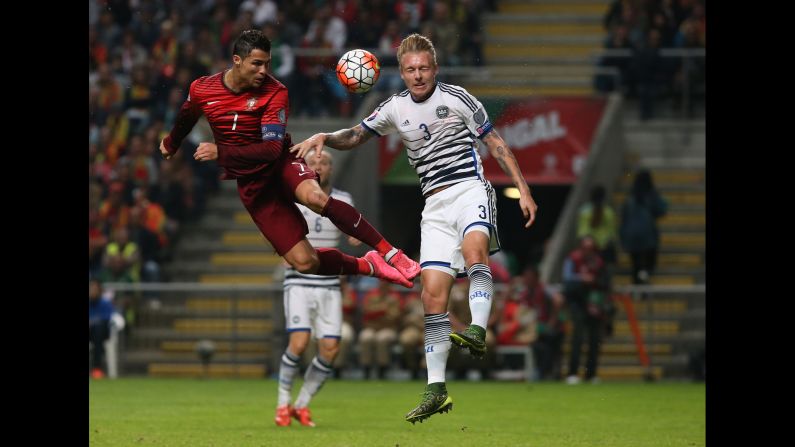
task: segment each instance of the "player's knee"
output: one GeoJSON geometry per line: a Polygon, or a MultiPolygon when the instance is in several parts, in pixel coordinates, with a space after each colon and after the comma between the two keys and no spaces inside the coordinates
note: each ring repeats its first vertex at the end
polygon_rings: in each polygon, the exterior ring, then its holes
{"type": "Polygon", "coordinates": [[[328,203],[329,197],[326,193],[321,190],[317,190],[312,192],[309,196],[309,207],[318,214],[322,213],[323,210],[328,203]]]}
{"type": "Polygon", "coordinates": [[[299,356],[302,355],[307,348],[309,341],[309,336],[307,332],[304,337],[304,333],[298,332],[293,332],[294,336],[291,336],[289,342],[289,348],[292,353],[299,356]]]}
{"type": "Polygon", "coordinates": [[[469,266],[476,264],[488,264],[488,248],[474,247],[467,250],[462,249],[462,254],[466,265],[469,266]]]}
{"type": "Polygon", "coordinates": [[[293,267],[301,273],[306,274],[311,274],[316,272],[319,264],[318,262],[313,262],[310,260],[300,263],[299,263],[293,267]]]}
{"type": "Polygon", "coordinates": [[[421,294],[421,298],[423,302],[425,309],[425,313],[438,313],[432,311],[431,308],[437,307],[442,304],[446,303],[447,294],[442,291],[437,291],[430,288],[422,290],[421,294]]]}
{"type": "Polygon", "coordinates": [[[340,348],[338,344],[333,344],[335,345],[321,347],[320,351],[320,355],[328,362],[332,362],[337,356],[339,354],[340,348]]]}
{"type": "Polygon", "coordinates": [[[439,298],[438,294],[433,292],[428,288],[423,288],[421,292],[421,300],[425,303],[429,301],[432,301],[439,298]]]}
{"type": "Polygon", "coordinates": [[[329,199],[328,195],[318,187],[308,191],[302,198],[301,202],[306,206],[316,213],[321,214],[327,203],[329,199]]]}
{"type": "Polygon", "coordinates": [[[461,248],[462,255],[467,266],[478,263],[483,264],[487,264],[489,257],[489,235],[483,231],[486,228],[482,226],[474,226],[467,233],[464,238],[461,248]]]}
{"type": "Polygon", "coordinates": [[[308,341],[300,341],[291,345],[291,351],[292,351],[297,355],[302,355],[306,350],[308,345],[308,341]]]}
{"type": "Polygon", "coordinates": [[[301,273],[308,274],[316,272],[318,268],[320,263],[319,259],[315,253],[305,254],[302,253],[295,256],[288,260],[292,267],[301,273]]]}

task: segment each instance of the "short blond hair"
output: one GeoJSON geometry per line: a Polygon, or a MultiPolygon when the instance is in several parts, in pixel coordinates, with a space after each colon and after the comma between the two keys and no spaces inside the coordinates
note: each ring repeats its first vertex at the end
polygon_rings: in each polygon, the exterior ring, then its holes
{"type": "Polygon", "coordinates": [[[436,52],[433,44],[430,39],[420,34],[414,33],[403,39],[397,51],[397,57],[399,65],[401,64],[401,59],[404,54],[411,52],[420,52],[425,51],[430,53],[432,57],[433,66],[437,66],[436,56],[436,52]]]}

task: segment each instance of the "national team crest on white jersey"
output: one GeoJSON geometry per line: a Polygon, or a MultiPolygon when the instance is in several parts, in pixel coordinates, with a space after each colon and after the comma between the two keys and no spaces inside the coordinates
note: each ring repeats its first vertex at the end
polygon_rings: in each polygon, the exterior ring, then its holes
{"type": "Polygon", "coordinates": [[[410,165],[414,167],[420,179],[423,194],[438,187],[475,179],[483,180],[482,161],[476,149],[476,138],[481,139],[493,129],[486,112],[481,103],[464,89],[458,86],[437,82],[433,92],[424,102],[414,102],[408,90],[393,95],[380,104],[372,114],[360,123],[366,128],[380,136],[398,132],[405,147],[410,165]]]}

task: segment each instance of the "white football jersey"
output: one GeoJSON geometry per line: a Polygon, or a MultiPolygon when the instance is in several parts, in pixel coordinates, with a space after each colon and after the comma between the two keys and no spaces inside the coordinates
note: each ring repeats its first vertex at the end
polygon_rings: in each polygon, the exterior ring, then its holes
{"type": "MultiPolygon", "coordinates": [[[[307,238],[313,247],[320,248],[337,248],[339,245],[339,240],[342,233],[327,217],[323,217],[301,204],[296,203],[307,222],[309,231],[307,238]]],[[[298,285],[316,287],[340,287],[340,282],[339,276],[332,276],[305,274],[299,272],[291,267],[288,267],[285,272],[283,286],[298,285]]],[[[329,196],[353,206],[354,206],[352,196],[347,192],[333,188],[329,196]]]]}
{"type": "Polygon", "coordinates": [[[381,137],[398,131],[406,149],[409,162],[419,176],[423,195],[437,187],[453,184],[466,180],[484,180],[482,162],[476,148],[475,137],[482,138],[494,128],[482,104],[462,87],[438,82],[433,92],[425,101],[415,103],[408,90],[391,96],[380,104],[371,115],[362,121],[361,125],[381,137]]]}

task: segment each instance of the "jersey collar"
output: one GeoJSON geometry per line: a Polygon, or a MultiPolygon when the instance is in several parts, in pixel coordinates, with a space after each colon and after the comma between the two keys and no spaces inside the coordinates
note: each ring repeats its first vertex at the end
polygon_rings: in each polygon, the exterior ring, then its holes
{"type": "Polygon", "coordinates": [[[424,99],[425,100],[419,101],[415,100],[413,96],[409,93],[409,97],[411,98],[414,103],[423,103],[432,97],[435,93],[436,89],[438,85],[438,81],[434,81],[434,84],[432,89],[428,96],[424,99]]]}

